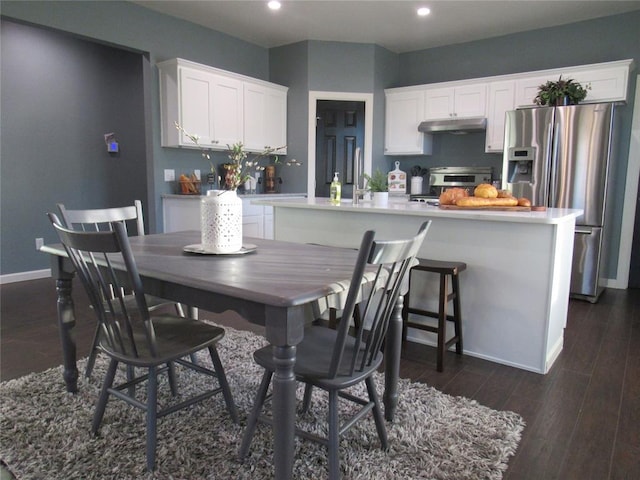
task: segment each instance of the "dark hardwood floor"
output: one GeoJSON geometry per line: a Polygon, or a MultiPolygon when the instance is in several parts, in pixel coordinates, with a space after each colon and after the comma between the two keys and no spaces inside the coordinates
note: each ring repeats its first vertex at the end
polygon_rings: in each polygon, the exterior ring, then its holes
{"type": "MultiPolygon", "coordinates": [[[[466,356],[460,357],[448,351],[443,374],[435,371],[435,349],[409,342],[403,354],[401,376],[432,385],[448,394],[465,396],[491,408],[516,411],[523,416],[527,424],[517,453],[511,460],[504,478],[508,480],[595,479],[640,479],[640,290],[607,290],[596,305],[571,300],[563,352],[548,375],[540,375],[466,356]]],[[[56,301],[54,280],[43,279],[0,286],[1,379],[6,380],[61,364],[61,353],[56,322],[56,301]]],[[[95,325],[80,287],[74,284],[77,318],[76,335],[79,356],[86,356],[95,325]]],[[[259,328],[238,319],[232,326],[261,332],[259,328]]],[[[207,312],[200,312],[203,318],[220,319],[207,312]]],[[[463,322],[472,322],[473,318],[464,318],[463,322]]]]}

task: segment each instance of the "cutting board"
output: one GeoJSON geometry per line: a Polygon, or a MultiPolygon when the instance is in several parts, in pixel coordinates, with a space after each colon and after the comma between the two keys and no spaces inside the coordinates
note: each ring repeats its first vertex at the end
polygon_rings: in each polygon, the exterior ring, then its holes
{"type": "Polygon", "coordinates": [[[511,211],[530,212],[532,207],[520,206],[468,206],[446,205],[439,205],[439,209],[450,210],[478,210],[501,211],[511,211]]]}

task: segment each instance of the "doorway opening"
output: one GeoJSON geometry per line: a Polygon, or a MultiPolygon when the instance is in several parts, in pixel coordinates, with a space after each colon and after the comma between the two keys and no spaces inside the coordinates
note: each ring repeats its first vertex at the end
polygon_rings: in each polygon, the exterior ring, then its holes
{"type": "Polygon", "coordinates": [[[324,179],[329,173],[333,179],[333,172],[328,171],[336,169],[336,159],[341,171],[340,180],[343,184],[343,198],[350,198],[353,179],[348,172],[352,170],[353,165],[351,161],[358,145],[362,151],[363,171],[371,174],[372,152],[373,94],[367,93],[335,92],[325,92],[309,91],[308,178],[307,191],[310,198],[318,196],[328,196],[328,188],[325,195],[323,187],[324,179]],[[321,130],[319,136],[317,126],[320,121],[317,117],[322,116],[323,125],[329,124],[332,130],[332,117],[325,123],[327,110],[341,113],[339,118],[335,118],[342,141],[336,138],[334,144],[330,137],[336,132],[330,132],[325,136],[326,131],[321,130]],[[331,154],[322,158],[317,158],[317,150],[323,151],[330,147],[336,154],[331,154]],[[350,137],[357,136],[358,125],[364,120],[364,124],[360,130],[360,141],[350,137]],[[357,119],[357,111],[361,111],[362,117],[357,119]],[[356,128],[352,126],[355,122],[356,128]]]}

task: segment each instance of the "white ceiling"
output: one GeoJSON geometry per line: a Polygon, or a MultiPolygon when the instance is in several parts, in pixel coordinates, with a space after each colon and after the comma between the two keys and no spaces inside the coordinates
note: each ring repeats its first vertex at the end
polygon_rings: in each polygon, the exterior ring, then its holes
{"type": "Polygon", "coordinates": [[[133,3],[222,32],[266,48],[281,46],[305,40],[319,40],[376,44],[398,53],[478,40],[518,32],[559,25],[640,9],[640,1],[596,0],[492,0],[411,0],[377,1],[359,0],[353,1],[331,0],[280,0],[283,8],[274,12],[267,9],[266,0],[140,0],[133,3]],[[431,10],[430,16],[418,18],[416,12],[417,6],[428,6],[431,10]]]}

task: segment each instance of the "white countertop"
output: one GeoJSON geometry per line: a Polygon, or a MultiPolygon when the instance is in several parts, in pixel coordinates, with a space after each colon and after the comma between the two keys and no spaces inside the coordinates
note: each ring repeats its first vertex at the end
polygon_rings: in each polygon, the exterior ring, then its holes
{"type": "Polygon", "coordinates": [[[343,200],[339,206],[331,205],[328,198],[283,198],[279,199],[273,198],[258,198],[251,203],[277,207],[354,212],[400,215],[422,216],[459,219],[521,223],[534,223],[553,224],[563,222],[570,218],[576,218],[584,212],[579,209],[562,209],[550,208],[545,211],[539,212],[479,210],[445,210],[438,207],[419,202],[399,201],[390,199],[388,206],[384,207],[377,207],[370,201],[362,201],[354,206],[350,200],[343,200]]]}
{"type": "MultiPolygon", "coordinates": [[[[273,194],[238,194],[238,198],[259,199],[274,199],[288,197],[306,197],[306,193],[277,193],[273,194]]],[[[162,194],[161,196],[162,198],[183,199],[194,199],[201,200],[204,195],[196,195],[174,194],[162,194]]]]}

